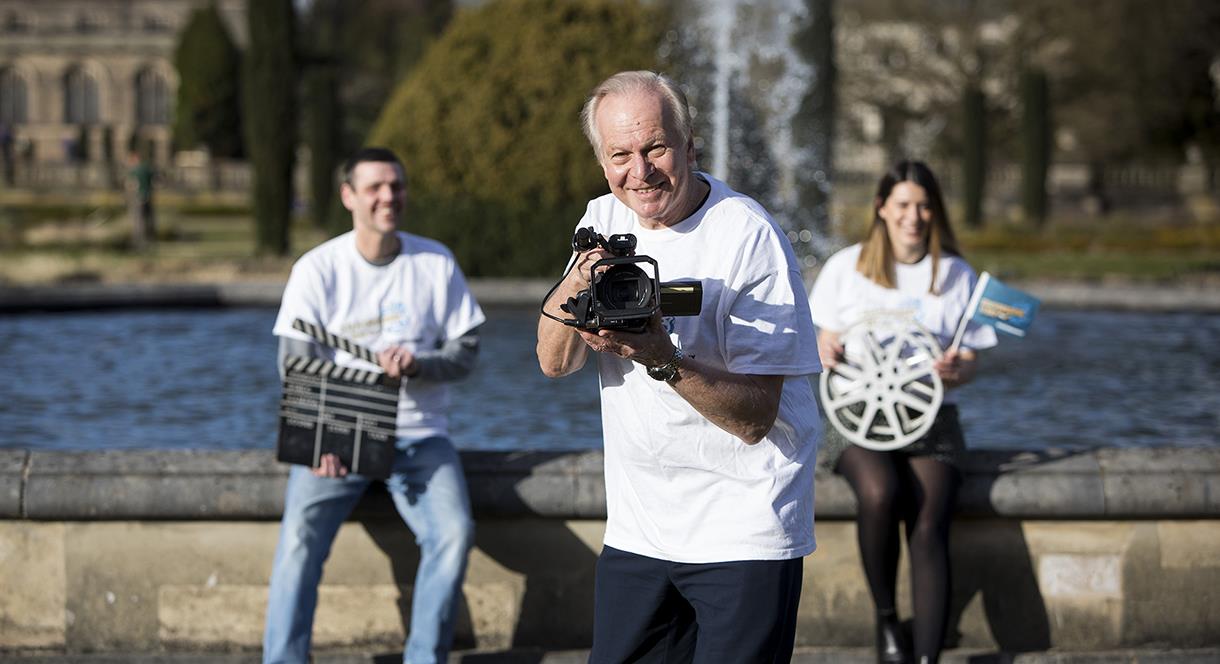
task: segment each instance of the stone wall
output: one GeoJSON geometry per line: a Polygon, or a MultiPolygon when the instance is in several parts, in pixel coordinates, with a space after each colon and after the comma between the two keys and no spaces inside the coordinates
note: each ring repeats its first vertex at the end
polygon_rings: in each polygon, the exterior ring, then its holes
{"type": "MultiPolygon", "coordinates": [[[[257,649],[286,470],[264,452],[117,452],[61,453],[5,450],[0,459],[0,651],[117,652],[247,651],[257,649]]],[[[1194,647],[1220,644],[1220,449],[1109,450],[971,453],[952,539],[954,567],[950,645],[1006,650],[1093,650],[1158,645],[1194,647]]],[[[600,453],[465,452],[465,463],[479,527],[460,615],[458,646],[580,648],[590,642],[592,574],[605,522],[600,453]]],[[[401,645],[417,554],[411,535],[396,519],[385,492],[373,491],[340,533],[322,585],[315,640],[319,649],[368,647],[392,650],[401,645]]],[[[800,645],[868,645],[871,639],[871,606],[856,551],[852,496],[840,477],[817,475],[818,551],[806,559],[798,639],[800,645]]],[[[909,616],[906,576],[899,607],[909,616]]]]}

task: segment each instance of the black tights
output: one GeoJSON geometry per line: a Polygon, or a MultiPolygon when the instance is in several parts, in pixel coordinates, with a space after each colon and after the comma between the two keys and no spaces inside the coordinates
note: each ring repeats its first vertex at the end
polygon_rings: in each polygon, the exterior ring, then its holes
{"type": "Polygon", "coordinates": [[[849,445],[840,458],[838,470],[852,486],[858,501],[857,531],[863,566],[876,608],[881,611],[894,609],[899,545],[897,529],[899,518],[905,521],[911,569],[914,649],[915,657],[927,656],[931,662],[937,661],[943,642],[947,618],[950,572],[948,549],[949,528],[958,482],[958,472],[950,465],[930,457],[912,457],[899,453],[879,452],[849,445]]]}

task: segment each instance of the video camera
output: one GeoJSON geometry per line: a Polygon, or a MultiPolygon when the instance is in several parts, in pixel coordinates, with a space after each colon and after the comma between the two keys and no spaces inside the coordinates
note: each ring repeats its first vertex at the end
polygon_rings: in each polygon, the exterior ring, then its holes
{"type": "Polygon", "coordinates": [[[574,318],[561,321],[567,325],[584,329],[613,329],[642,333],[649,319],[659,310],[668,316],[692,316],[700,314],[702,301],[702,284],[696,280],[660,283],[657,262],[651,257],[633,255],[638,240],[634,234],[615,234],[607,238],[588,227],[578,229],[572,240],[573,250],[579,253],[601,247],[611,253],[612,257],[599,260],[590,267],[589,287],[559,307],[574,318]],[[645,265],[651,266],[651,274],[645,269],[645,265]]]}

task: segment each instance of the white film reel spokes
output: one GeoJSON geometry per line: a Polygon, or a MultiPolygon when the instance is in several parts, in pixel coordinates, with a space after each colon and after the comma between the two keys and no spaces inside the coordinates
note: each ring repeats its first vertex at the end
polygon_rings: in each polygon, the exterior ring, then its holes
{"type": "Polygon", "coordinates": [[[888,312],[870,315],[844,332],[840,339],[845,348],[845,356],[834,368],[823,372],[820,381],[821,402],[831,424],[850,442],[865,448],[882,451],[899,449],[917,440],[928,432],[943,400],[944,387],[933,367],[942,350],[933,335],[917,323],[909,312],[888,312]]]}

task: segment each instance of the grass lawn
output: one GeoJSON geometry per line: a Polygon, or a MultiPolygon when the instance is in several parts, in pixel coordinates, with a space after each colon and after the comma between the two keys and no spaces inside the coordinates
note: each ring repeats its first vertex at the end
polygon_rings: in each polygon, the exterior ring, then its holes
{"type": "MultiPolygon", "coordinates": [[[[291,251],[288,257],[259,257],[254,255],[254,225],[249,213],[235,206],[166,206],[158,210],[158,243],[143,253],[128,249],[128,221],[122,206],[112,202],[92,206],[23,208],[11,205],[0,208],[0,285],[43,284],[62,282],[210,282],[284,280],[295,258],[328,237],[305,217],[298,217],[291,232],[291,251]]],[[[1220,283],[1220,223],[1150,222],[1128,217],[1114,216],[1105,218],[1055,219],[1042,230],[998,223],[979,229],[959,229],[960,246],[973,266],[1007,280],[1064,279],[1074,280],[1199,281],[1220,283]]]]}
{"type": "Polygon", "coordinates": [[[989,271],[1001,278],[1036,279],[1170,281],[1220,278],[1220,223],[1167,223],[1152,225],[1131,218],[1114,218],[1060,220],[1040,230],[998,225],[982,229],[962,230],[959,239],[966,257],[976,269],[989,271]]]}
{"type": "Polygon", "coordinates": [[[128,249],[129,226],[124,211],[97,209],[87,215],[57,222],[16,222],[0,219],[0,284],[27,285],[63,282],[221,282],[251,280],[284,280],[297,256],[328,237],[303,218],[296,219],[291,234],[290,257],[259,257],[254,254],[254,222],[249,216],[238,214],[200,214],[169,209],[157,210],[158,243],[145,251],[137,252],[128,249]]]}
{"type": "Polygon", "coordinates": [[[1036,253],[1007,252],[996,250],[969,251],[967,258],[977,270],[986,270],[1002,279],[1030,280],[1053,279],[1095,281],[1113,279],[1126,279],[1134,281],[1171,281],[1209,279],[1220,279],[1220,251],[1200,252],[1178,252],[1168,251],[1134,252],[1109,251],[1096,253],[1059,251],[1036,253]]]}

